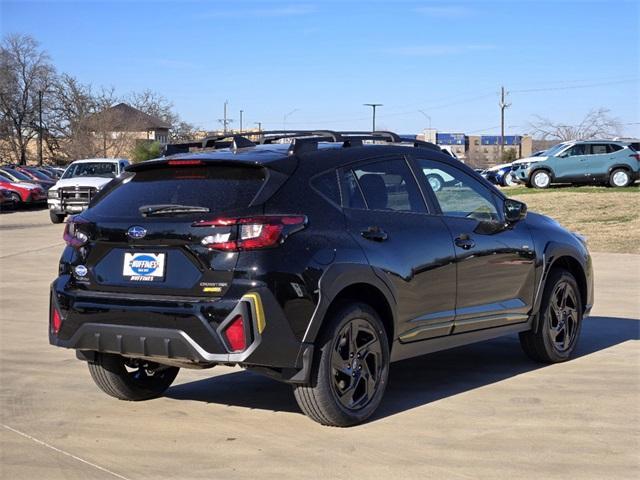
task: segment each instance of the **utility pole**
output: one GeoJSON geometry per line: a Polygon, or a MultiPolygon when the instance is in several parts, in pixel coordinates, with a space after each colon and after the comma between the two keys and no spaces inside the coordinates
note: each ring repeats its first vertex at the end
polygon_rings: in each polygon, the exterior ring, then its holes
{"type": "Polygon", "coordinates": [[[38,92],[38,99],[39,121],[39,126],[38,149],[38,159],[39,165],[43,165],[43,134],[42,111],[42,105],[43,93],[40,89],[38,92]]]}
{"type": "Polygon", "coordinates": [[[228,131],[228,125],[233,122],[233,120],[228,118],[227,117],[227,112],[228,100],[225,100],[224,104],[224,108],[223,119],[218,119],[219,122],[222,123],[223,127],[223,132],[225,135],[228,131]]]}
{"type": "Polygon", "coordinates": [[[243,111],[241,108],[240,113],[239,121],[240,123],[239,130],[241,134],[243,131],[243,111]]]}
{"type": "Polygon", "coordinates": [[[258,131],[259,133],[262,132],[262,122],[254,122],[254,124],[258,125],[258,131]]]}
{"type": "Polygon", "coordinates": [[[432,127],[432,123],[431,116],[427,114],[422,110],[418,110],[418,112],[422,114],[426,119],[428,119],[429,129],[430,131],[432,127]]]}
{"type": "Polygon", "coordinates": [[[367,106],[372,107],[372,132],[376,132],[376,108],[382,106],[383,106],[383,104],[375,103],[365,103],[364,106],[367,106]]]}
{"type": "Polygon", "coordinates": [[[501,95],[499,104],[501,112],[501,125],[500,148],[500,160],[501,163],[504,156],[504,144],[505,112],[506,108],[508,108],[512,105],[510,103],[506,103],[506,97],[509,93],[505,91],[504,85],[501,88],[501,95]]]}
{"type": "Polygon", "coordinates": [[[283,131],[286,131],[286,126],[287,118],[291,115],[300,110],[297,108],[295,108],[283,116],[283,131]]]}

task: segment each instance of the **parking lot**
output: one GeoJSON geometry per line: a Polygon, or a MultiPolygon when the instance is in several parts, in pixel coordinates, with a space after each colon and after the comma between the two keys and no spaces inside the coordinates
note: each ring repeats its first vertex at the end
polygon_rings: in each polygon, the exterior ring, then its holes
{"type": "Polygon", "coordinates": [[[592,316],[584,322],[577,358],[567,363],[546,367],[531,362],[523,355],[516,337],[508,337],[393,364],[387,395],[372,421],[350,429],[323,428],[300,413],[288,386],[229,366],[206,371],[182,371],[164,398],[142,403],[125,403],[106,396],[95,387],[84,363],[76,360],[73,352],[49,346],[47,337],[48,287],[56,272],[63,226],[50,224],[46,210],[32,210],[0,215],[0,374],[2,379],[0,443],[2,478],[90,479],[215,478],[536,478],[635,478],[640,467],[639,407],[640,383],[640,300],[638,290],[640,255],[594,253],[596,298],[592,316]]]}

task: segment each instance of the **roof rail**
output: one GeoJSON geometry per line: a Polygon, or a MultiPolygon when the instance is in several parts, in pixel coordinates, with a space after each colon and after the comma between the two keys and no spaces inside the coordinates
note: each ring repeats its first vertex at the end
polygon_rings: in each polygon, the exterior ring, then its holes
{"type": "Polygon", "coordinates": [[[201,141],[186,142],[166,145],[165,150],[166,156],[178,153],[188,153],[191,148],[203,149],[208,148],[218,149],[223,148],[229,148],[233,150],[255,146],[259,144],[271,144],[282,141],[290,140],[289,154],[295,154],[317,150],[319,142],[325,142],[342,143],[344,148],[362,146],[365,141],[407,144],[411,144],[415,147],[429,148],[438,151],[442,150],[433,143],[407,138],[390,131],[343,131],[321,130],[271,130],[269,131],[246,132],[242,134],[225,134],[206,137],[201,141]],[[251,141],[248,137],[255,138],[255,141],[251,141]]]}

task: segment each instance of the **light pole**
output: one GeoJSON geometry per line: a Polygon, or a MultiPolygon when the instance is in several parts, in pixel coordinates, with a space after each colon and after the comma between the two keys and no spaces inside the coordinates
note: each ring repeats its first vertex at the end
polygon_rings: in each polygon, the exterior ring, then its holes
{"type": "Polygon", "coordinates": [[[242,133],[243,129],[243,112],[244,112],[241,108],[240,113],[240,117],[239,121],[240,123],[239,128],[239,132],[242,133]]]}
{"type": "Polygon", "coordinates": [[[260,133],[262,130],[262,122],[254,122],[254,124],[258,125],[258,132],[260,133]]]}
{"type": "Polygon", "coordinates": [[[283,131],[286,131],[286,122],[288,117],[299,110],[300,109],[296,108],[294,109],[283,116],[283,131]]]}
{"type": "Polygon", "coordinates": [[[372,132],[376,132],[376,108],[382,106],[383,106],[383,104],[375,103],[365,103],[364,106],[367,106],[372,107],[372,132]]]}
{"type": "Polygon", "coordinates": [[[428,119],[429,129],[430,131],[432,126],[431,123],[432,122],[431,117],[422,110],[418,110],[418,112],[422,114],[426,119],[428,119]]]}

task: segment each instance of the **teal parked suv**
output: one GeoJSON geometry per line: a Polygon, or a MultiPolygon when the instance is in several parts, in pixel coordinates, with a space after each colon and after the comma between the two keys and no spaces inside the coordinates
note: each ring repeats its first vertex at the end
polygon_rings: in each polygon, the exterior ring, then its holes
{"type": "Polygon", "coordinates": [[[512,165],[512,177],[516,182],[537,188],[547,188],[554,183],[577,184],[605,184],[615,187],[625,187],[631,185],[636,179],[640,178],[640,155],[627,142],[606,140],[590,140],[586,141],[574,141],[557,144],[539,156],[526,158],[516,161],[512,165]]]}

